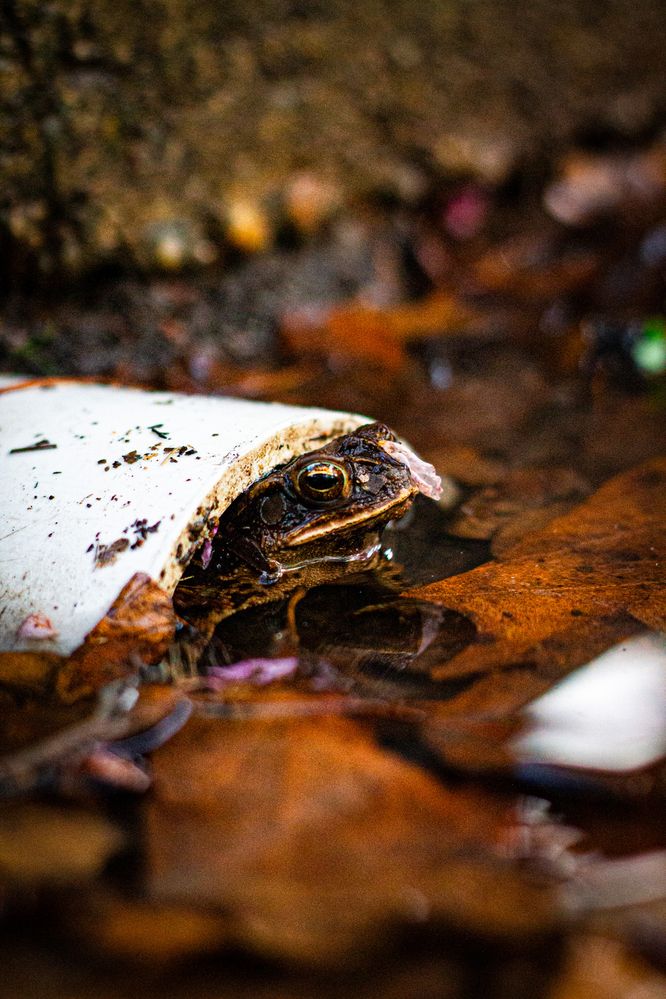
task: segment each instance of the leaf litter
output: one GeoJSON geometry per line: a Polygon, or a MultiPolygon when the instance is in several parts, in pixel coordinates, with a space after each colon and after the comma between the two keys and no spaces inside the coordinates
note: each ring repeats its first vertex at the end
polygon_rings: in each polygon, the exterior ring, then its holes
{"type": "MultiPolygon", "coordinates": [[[[539,852],[520,864],[507,852],[515,793],[481,785],[448,786],[437,765],[477,774],[512,772],[508,745],[520,725],[516,711],[578,665],[642,626],[664,627],[664,598],[659,589],[666,465],[655,459],[609,481],[572,510],[519,537],[491,561],[392,598],[404,622],[417,608],[442,608],[470,624],[442,659],[437,629],[417,632],[409,656],[411,673],[421,678],[408,697],[387,696],[387,688],[337,689],[301,649],[286,671],[252,658],[231,668],[224,682],[202,679],[179,688],[146,682],[123,707],[121,694],[140,676],[149,679],[174,634],[174,617],[169,598],[145,577],[135,577],[80,649],[67,659],[41,653],[6,653],[0,657],[6,692],[20,699],[26,727],[20,742],[30,752],[36,745],[35,768],[55,786],[80,800],[93,788],[113,787],[149,796],[140,805],[141,833],[133,848],[142,856],[140,903],[99,882],[99,867],[121,847],[121,828],[112,821],[90,839],[86,822],[72,814],[72,833],[62,833],[73,851],[55,888],[73,878],[92,884],[81,907],[63,900],[70,938],[125,955],[132,949],[124,925],[156,928],[161,913],[168,928],[166,937],[137,950],[142,960],[169,961],[214,947],[239,947],[265,956],[328,969],[342,962],[359,967],[418,927],[430,934],[468,933],[497,947],[499,940],[538,949],[540,942],[564,931],[566,908],[559,884],[577,885],[576,845],[544,868],[541,851],[558,854],[561,825],[543,829],[539,852]],[[55,726],[51,743],[43,741],[44,701],[50,698],[55,726]],[[406,744],[434,753],[429,765],[403,756],[406,744]],[[109,713],[95,713],[95,698],[116,698],[109,713]],[[99,913],[101,925],[85,929],[82,912],[99,913]],[[453,679],[471,678],[454,696],[445,692],[453,679]],[[426,697],[419,684],[427,674],[435,688],[426,697]],[[27,702],[43,706],[31,724],[27,702]]],[[[15,860],[8,855],[4,876],[16,888],[30,881],[54,887],[50,873],[55,852],[27,865],[22,841],[32,852],[36,835],[61,834],[54,805],[23,812],[17,803],[12,821],[30,823],[31,837],[18,838],[15,860]]],[[[421,630],[433,614],[418,609],[421,630]]]]}

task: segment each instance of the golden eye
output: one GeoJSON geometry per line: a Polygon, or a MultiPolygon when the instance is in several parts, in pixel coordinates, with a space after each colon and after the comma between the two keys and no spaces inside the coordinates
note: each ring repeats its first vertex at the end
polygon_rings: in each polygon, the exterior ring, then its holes
{"type": "Polygon", "coordinates": [[[350,478],[347,469],[341,464],[331,461],[311,461],[301,467],[296,473],[294,483],[297,493],[302,497],[318,503],[326,503],[347,496],[350,490],[350,478]]]}

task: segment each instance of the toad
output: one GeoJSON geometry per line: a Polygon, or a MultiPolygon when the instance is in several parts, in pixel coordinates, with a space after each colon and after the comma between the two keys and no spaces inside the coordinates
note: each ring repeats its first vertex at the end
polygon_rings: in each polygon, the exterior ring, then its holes
{"type": "Polygon", "coordinates": [[[209,634],[214,623],[236,612],[266,601],[277,600],[291,593],[375,566],[380,554],[380,532],[387,523],[403,516],[419,491],[437,499],[440,486],[433,467],[424,463],[382,423],[371,423],[336,439],[322,448],[296,458],[263,476],[233,502],[221,520],[212,548],[200,550],[174,594],[175,609],[189,623],[209,634]]]}

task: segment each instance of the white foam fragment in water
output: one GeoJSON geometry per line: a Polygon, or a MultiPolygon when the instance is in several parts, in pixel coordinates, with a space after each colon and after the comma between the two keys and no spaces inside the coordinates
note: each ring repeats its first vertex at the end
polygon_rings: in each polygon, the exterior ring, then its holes
{"type": "Polygon", "coordinates": [[[526,761],[604,770],[627,771],[646,766],[662,757],[666,751],[666,639],[657,633],[647,633],[628,640],[602,654],[587,666],[577,671],[530,705],[525,712],[530,728],[513,742],[513,748],[521,760],[526,761]]]}

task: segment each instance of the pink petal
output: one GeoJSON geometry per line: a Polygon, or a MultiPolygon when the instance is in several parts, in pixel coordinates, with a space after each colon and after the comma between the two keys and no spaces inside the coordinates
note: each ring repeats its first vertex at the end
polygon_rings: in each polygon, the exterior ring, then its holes
{"type": "Polygon", "coordinates": [[[442,496],[442,486],[441,479],[432,465],[424,461],[402,442],[384,441],[380,445],[389,455],[405,465],[408,469],[414,483],[425,496],[437,500],[442,496]]]}
{"type": "Polygon", "coordinates": [[[213,539],[217,533],[219,525],[216,525],[211,532],[209,537],[204,542],[201,551],[201,561],[203,569],[207,568],[210,562],[212,555],[212,545],[213,539]]]}
{"type": "Polygon", "coordinates": [[[223,667],[210,667],[207,678],[213,689],[220,689],[229,684],[248,681],[261,686],[290,675],[296,670],[298,663],[298,658],[293,656],[274,659],[262,658],[251,658],[223,667]]]}
{"type": "Polygon", "coordinates": [[[444,216],[444,223],[447,230],[454,238],[462,240],[470,239],[479,234],[488,216],[489,202],[487,194],[478,187],[470,185],[465,187],[452,197],[445,209],[444,216]]]}
{"type": "Polygon", "coordinates": [[[212,555],[212,539],[207,539],[204,543],[202,547],[201,554],[201,562],[203,569],[207,568],[210,562],[212,555]]]}
{"type": "Polygon", "coordinates": [[[136,793],[141,793],[147,790],[151,783],[151,779],[147,772],[131,760],[121,757],[102,747],[98,747],[89,754],[81,764],[82,772],[96,780],[114,787],[136,793]]]}
{"type": "Polygon", "coordinates": [[[59,633],[54,627],[49,618],[40,613],[34,613],[27,616],[20,626],[17,631],[17,637],[24,639],[44,640],[57,637],[59,633]]]}

